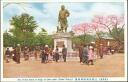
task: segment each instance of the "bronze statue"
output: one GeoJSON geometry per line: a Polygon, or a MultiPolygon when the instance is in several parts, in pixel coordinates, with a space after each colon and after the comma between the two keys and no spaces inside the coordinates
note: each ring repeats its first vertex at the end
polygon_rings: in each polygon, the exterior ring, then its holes
{"type": "Polygon", "coordinates": [[[67,17],[69,17],[70,13],[69,14],[68,10],[66,10],[64,5],[61,6],[61,11],[60,9],[59,14],[58,21],[60,29],[58,27],[57,29],[57,33],[58,31],[65,32],[67,31],[68,23],[67,24],[68,20],[67,22],[67,17]]]}

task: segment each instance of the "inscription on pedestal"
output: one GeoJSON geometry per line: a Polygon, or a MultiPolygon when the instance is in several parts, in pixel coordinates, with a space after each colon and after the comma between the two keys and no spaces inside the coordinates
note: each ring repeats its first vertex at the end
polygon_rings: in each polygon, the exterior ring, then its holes
{"type": "Polygon", "coordinates": [[[64,41],[58,41],[57,43],[56,41],[56,46],[61,47],[62,48],[64,44],[64,41]]]}
{"type": "Polygon", "coordinates": [[[54,43],[54,48],[55,50],[57,45],[60,51],[61,51],[63,47],[64,44],[65,46],[66,47],[68,52],[72,51],[72,40],[71,39],[72,37],[70,33],[57,33],[53,35],[54,43]]]}

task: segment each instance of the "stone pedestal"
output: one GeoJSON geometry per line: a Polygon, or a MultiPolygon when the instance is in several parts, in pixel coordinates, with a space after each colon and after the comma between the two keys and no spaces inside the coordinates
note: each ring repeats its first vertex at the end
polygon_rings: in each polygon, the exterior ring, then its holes
{"type": "Polygon", "coordinates": [[[68,52],[72,51],[72,40],[71,39],[72,37],[70,33],[57,33],[53,35],[54,43],[54,48],[55,50],[57,45],[59,49],[59,51],[63,51],[62,50],[64,44],[65,46],[66,47],[68,52]]]}

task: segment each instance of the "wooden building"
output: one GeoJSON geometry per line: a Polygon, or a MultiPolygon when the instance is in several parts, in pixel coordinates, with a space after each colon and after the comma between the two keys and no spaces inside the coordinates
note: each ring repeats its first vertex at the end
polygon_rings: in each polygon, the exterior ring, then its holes
{"type": "Polygon", "coordinates": [[[120,52],[124,52],[124,44],[120,45],[118,44],[120,43],[112,38],[108,37],[103,37],[100,39],[96,39],[96,43],[95,41],[96,45],[96,47],[99,48],[100,44],[103,44],[104,47],[110,48],[116,51],[119,50],[119,52],[122,51],[120,52]]]}

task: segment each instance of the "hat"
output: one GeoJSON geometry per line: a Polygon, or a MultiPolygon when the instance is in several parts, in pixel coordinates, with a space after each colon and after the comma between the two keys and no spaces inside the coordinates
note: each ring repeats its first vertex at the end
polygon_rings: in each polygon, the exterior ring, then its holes
{"type": "Polygon", "coordinates": [[[20,44],[17,44],[17,46],[20,46],[20,44]]]}
{"type": "Polygon", "coordinates": [[[91,46],[88,48],[92,49],[94,47],[91,46]]]}
{"type": "Polygon", "coordinates": [[[45,45],[45,47],[48,47],[48,45],[45,45]]]}

